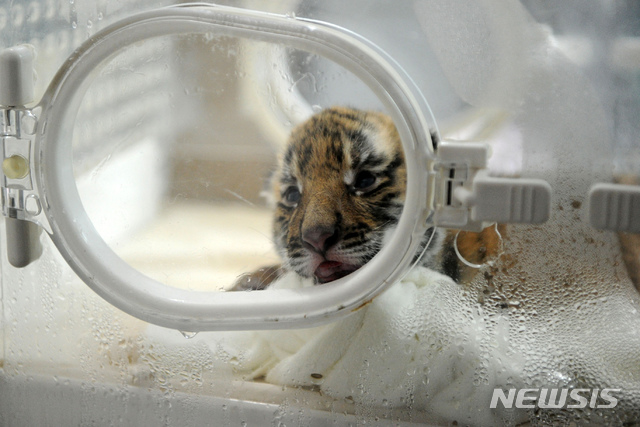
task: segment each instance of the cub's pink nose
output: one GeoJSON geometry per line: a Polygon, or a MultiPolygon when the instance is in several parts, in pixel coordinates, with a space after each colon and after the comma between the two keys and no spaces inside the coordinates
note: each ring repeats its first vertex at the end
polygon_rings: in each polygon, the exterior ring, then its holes
{"type": "Polygon", "coordinates": [[[334,226],[316,226],[303,232],[303,244],[308,248],[319,253],[323,253],[337,243],[338,237],[336,230],[334,226]]]}

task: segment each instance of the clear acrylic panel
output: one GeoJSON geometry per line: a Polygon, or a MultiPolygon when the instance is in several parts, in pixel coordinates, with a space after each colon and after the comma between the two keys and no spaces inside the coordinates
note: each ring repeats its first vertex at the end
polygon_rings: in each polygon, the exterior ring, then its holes
{"type": "MultiPolygon", "coordinates": [[[[323,262],[321,282],[348,274],[373,257],[400,217],[406,174],[403,167],[384,170],[395,160],[404,161],[400,139],[391,119],[382,113],[384,106],[359,78],[326,58],[289,47],[246,39],[216,36],[206,33],[152,39],[121,51],[98,69],[79,109],[74,134],[74,170],[80,197],[93,225],[115,253],[136,269],[163,284],[194,290],[261,289],[287,270],[293,243],[281,241],[279,215],[291,216],[283,186],[295,175],[302,194],[317,191],[314,172],[283,173],[293,167],[282,160],[296,137],[304,145],[319,151],[323,140],[340,145],[341,155],[355,156],[342,171],[335,173],[335,196],[328,193],[324,198],[299,201],[319,215],[323,205],[344,196],[350,205],[334,219],[336,248],[312,257],[310,264],[323,262]],[[393,210],[395,216],[377,226],[367,208],[393,210]],[[362,159],[362,167],[356,150],[376,149],[362,159]],[[325,90],[338,82],[345,86],[334,94],[325,90]],[[328,107],[337,108],[332,115],[321,115],[328,107]],[[308,125],[319,118],[325,121],[317,125],[308,125]],[[372,180],[362,187],[359,180],[372,180]],[[366,233],[368,243],[359,242],[366,233]]],[[[297,207],[291,221],[307,216],[297,207]]],[[[304,220],[304,227],[314,230],[314,224],[304,220]]],[[[292,221],[289,234],[297,239],[292,221]]],[[[323,155],[334,155],[328,145],[323,155]]],[[[314,279],[313,271],[304,274],[314,279]]]]}
{"type": "Polygon", "coordinates": [[[168,285],[197,290],[221,290],[232,285],[238,275],[276,261],[270,242],[270,221],[266,206],[260,195],[264,181],[274,161],[276,151],[261,134],[253,118],[243,113],[238,88],[242,81],[243,69],[235,67],[242,55],[240,41],[195,34],[152,39],[117,54],[96,76],[80,108],[74,136],[74,168],[83,203],[92,221],[111,248],[127,262],[147,275],[168,285]],[[106,101],[102,93],[133,100],[129,109],[112,106],[116,114],[97,116],[105,107],[91,105],[97,99],[106,101]],[[97,126],[100,136],[87,137],[97,126]]]}

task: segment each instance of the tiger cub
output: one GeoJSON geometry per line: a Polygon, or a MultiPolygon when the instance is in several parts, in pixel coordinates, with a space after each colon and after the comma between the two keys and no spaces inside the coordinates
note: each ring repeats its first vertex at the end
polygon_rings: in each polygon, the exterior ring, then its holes
{"type": "MultiPolygon", "coordinates": [[[[318,284],[326,283],[343,277],[363,266],[380,250],[395,229],[402,211],[405,198],[406,172],[403,150],[397,130],[389,117],[381,113],[338,107],[323,110],[294,129],[269,184],[268,197],[274,209],[273,236],[276,248],[283,261],[282,267],[268,267],[242,279],[236,285],[236,289],[255,289],[264,288],[283,271],[294,271],[302,277],[311,278],[318,284]]],[[[437,252],[443,237],[441,232],[430,228],[424,235],[416,259],[430,240],[429,246],[421,261],[424,266],[439,269],[437,252]]]]}
{"type": "MultiPolygon", "coordinates": [[[[273,235],[276,248],[283,261],[282,265],[266,267],[240,277],[231,290],[263,289],[287,271],[294,271],[302,277],[311,278],[318,284],[326,283],[343,277],[363,266],[380,250],[396,228],[404,205],[406,182],[406,170],[402,145],[396,128],[391,118],[381,113],[340,107],[333,107],[316,114],[293,130],[270,181],[267,196],[274,210],[273,235]]],[[[426,231],[414,259],[422,265],[447,275],[456,281],[468,282],[479,272],[469,264],[482,264],[500,253],[500,236],[505,236],[506,230],[503,224],[494,229],[488,228],[481,233],[446,231],[431,228],[426,231]]],[[[438,144],[437,135],[432,134],[434,145],[438,144]]]]}

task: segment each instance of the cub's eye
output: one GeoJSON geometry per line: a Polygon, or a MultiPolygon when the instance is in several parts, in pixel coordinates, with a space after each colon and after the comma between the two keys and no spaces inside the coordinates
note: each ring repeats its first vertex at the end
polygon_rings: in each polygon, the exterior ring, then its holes
{"type": "Polygon", "coordinates": [[[282,195],[283,203],[288,206],[292,207],[299,203],[301,198],[301,194],[299,190],[296,186],[289,186],[282,195]]]}
{"type": "Polygon", "coordinates": [[[375,175],[371,172],[367,171],[361,171],[357,173],[353,183],[353,188],[356,190],[365,191],[369,189],[375,185],[377,179],[375,175]]]}

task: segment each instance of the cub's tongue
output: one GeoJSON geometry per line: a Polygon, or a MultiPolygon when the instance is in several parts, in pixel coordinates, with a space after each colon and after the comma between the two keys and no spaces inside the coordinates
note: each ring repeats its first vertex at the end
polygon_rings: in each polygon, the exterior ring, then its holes
{"type": "Polygon", "coordinates": [[[350,273],[356,270],[357,267],[336,261],[323,261],[317,268],[314,273],[315,275],[321,283],[329,282],[345,276],[350,273]]]}

